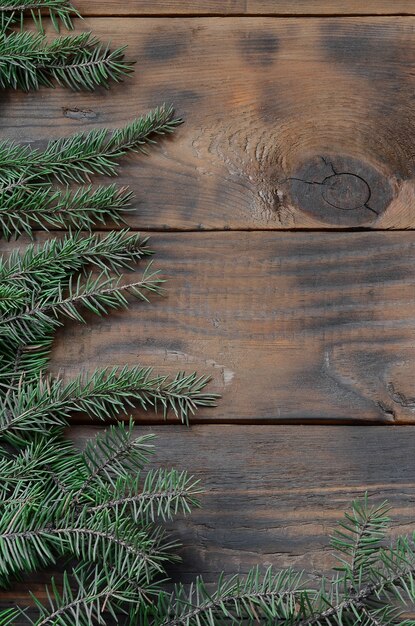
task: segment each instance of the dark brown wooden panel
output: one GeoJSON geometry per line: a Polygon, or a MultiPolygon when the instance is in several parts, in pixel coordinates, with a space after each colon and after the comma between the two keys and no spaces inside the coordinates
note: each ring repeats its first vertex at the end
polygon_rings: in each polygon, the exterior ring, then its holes
{"type": "MultiPolygon", "coordinates": [[[[368,491],[378,502],[387,498],[392,505],[396,522],[395,532],[406,533],[413,531],[415,507],[414,459],[415,429],[406,427],[362,429],[357,427],[285,427],[197,426],[190,429],[178,427],[160,427],[156,429],[158,437],[156,461],[164,466],[186,469],[200,479],[206,492],[202,497],[202,509],[174,527],[185,547],[183,561],[176,575],[187,582],[200,572],[212,580],[223,570],[229,573],[242,572],[257,563],[282,567],[291,566],[313,573],[328,572],[333,560],[328,544],[328,535],[352,500],[368,491]]],[[[73,437],[82,440],[94,434],[94,429],[79,428],[73,431],[73,437]]]]}
{"type": "Polygon", "coordinates": [[[217,15],[223,16],[237,14],[244,15],[256,15],[260,14],[277,15],[371,15],[384,15],[415,14],[415,3],[411,0],[367,0],[363,3],[359,0],[294,0],[239,0],[176,0],[113,0],[77,0],[76,5],[83,15],[103,15],[107,16],[116,15],[136,16],[145,15],[217,15]]]}
{"type": "MultiPolygon", "coordinates": [[[[184,545],[182,552],[183,562],[171,573],[175,581],[190,582],[200,573],[209,581],[215,580],[222,569],[228,573],[243,572],[255,564],[303,569],[312,575],[329,571],[334,561],[328,545],[328,536],[339,518],[352,500],[367,491],[378,502],[386,498],[390,501],[395,522],[393,534],[413,532],[415,492],[413,477],[415,473],[415,429],[411,427],[375,428],[333,427],[204,426],[190,428],[166,426],[153,428],[137,427],[137,435],[152,430],[158,434],[156,464],[185,469],[199,477],[205,490],[201,499],[203,507],[185,519],[179,519],[171,528],[184,545]]],[[[28,588],[39,590],[41,585],[32,583],[0,596],[0,602],[10,599],[23,602],[28,588]]],[[[96,433],[97,429],[81,427],[71,429],[71,436],[81,444],[96,433]]]]}
{"type": "Polygon", "coordinates": [[[157,252],[155,264],[168,280],[168,295],[149,304],[133,303],[130,309],[87,325],[69,324],[57,337],[52,368],[70,377],[79,371],[101,366],[145,363],[164,373],[184,370],[212,374],[212,388],[224,395],[217,408],[201,411],[198,418],[210,421],[254,422],[387,423],[415,421],[413,374],[415,363],[415,239],[413,233],[262,233],[198,233],[155,235],[151,243],[157,252]]]}
{"type": "Polygon", "coordinates": [[[12,93],[4,95],[1,136],[42,145],[46,139],[97,126],[118,126],[163,101],[172,102],[186,122],[177,132],[176,138],[163,143],[150,157],[129,158],[119,182],[131,185],[136,194],[135,211],[129,218],[133,227],[155,229],[272,229],[365,227],[370,228],[412,228],[415,223],[415,167],[414,163],[415,123],[413,96],[415,89],[415,18],[285,19],[259,18],[209,19],[96,19],[82,23],[103,39],[129,45],[128,56],[138,61],[134,77],[107,93],[73,94],[60,89],[27,95],[12,93]]]}
{"type": "Polygon", "coordinates": [[[92,15],[107,16],[119,15],[117,16],[166,15],[216,15],[223,16],[227,15],[244,14],[248,11],[247,0],[203,0],[203,2],[196,0],[105,0],[102,3],[95,0],[78,0],[74,3],[82,15],[88,16],[92,15]]]}

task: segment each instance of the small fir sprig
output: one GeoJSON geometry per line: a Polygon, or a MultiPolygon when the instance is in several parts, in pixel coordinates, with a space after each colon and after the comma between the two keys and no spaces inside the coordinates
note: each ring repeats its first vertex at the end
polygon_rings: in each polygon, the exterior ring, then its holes
{"type": "Polygon", "coordinates": [[[128,152],[146,152],[146,147],[155,143],[157,137],[172,133],[182,120],[174,117],[173,107],[162,106],[137,119],[120,129],[111,132],[105,129],[81,133],[62,139],[50,141],[44,151],[6,142],[0,143],[0,228],[6,238],[21,236],[22,232],[30,235],[34,228],[67,228],[90,230],[111,220],[116,223],[122,221],[124,213],[130,209],[131,194],[128,189],[118,188],[114,185],[97,187],[84,186],[76,191],[63,190],[55,185],[84,184],[89,183],[93,175],[115,176],[117,172],[120,158],[128,152]]]}
{"type": "Polygon", "coordinates": [[[30,17],[40,30],[42,30],[43,19],[45,15],[49,17],[56,30],[59,31],[60,24],[69,29],[73,29],[73,17],[80,17],[79,13],[73,5],[67,0],[0,0],[0,26],[1,30],[9,29],[19,23],[23,28],[23,17],[30,17]]]}
{"type": "Polygon", "coordinates": [[[51,87],[55,84],[77,91],[82,90],[90,91],[100,86],[108,87],[111,82],[119,83],[132,72],[132,63],[124,59],[125,46],[112,50],[107,44],[103,44],[89,33],[62,36],[49,43],[42,33],[2,30],[0,34],[0,88],[19,89],[24,91],[37,90],[42,86],[51,87]]]}

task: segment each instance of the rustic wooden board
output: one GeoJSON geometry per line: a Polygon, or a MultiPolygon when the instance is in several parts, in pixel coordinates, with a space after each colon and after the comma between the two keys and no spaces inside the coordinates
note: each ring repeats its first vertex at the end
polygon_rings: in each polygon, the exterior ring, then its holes
{"type": "Polygon", "coordinates": [[[107,93],[75,94],[59,89],[30,95],[10,93],[4,99],[5,112],[0,123],[3,137],[43,144],[46,139],[97,126],[118,126],[163,101],[176,103],[177,111],[186,121],[173,140],[166,141],[149,156],[128,158],[120,183],[130,184],[136,194],[135,211],[129,218],[133,227],[155,229],[194,229],[397,228],[412,228],[415,224],[415,164],[414,160],[415,128],[413,97],[415,90],[415,18],[285,19],[259,18],[209,19],[88,19],[82,26],[91,29],[102,39],[129,45],[128,56],[138,61],[135,77],[107,93]]]}
{"type": "Polygon", "coordinates": [[[116,15],[132,16],[149,15],[215,15],[223,16],[230,15],[294,15],[384,15],[415,14],[415,2],[411,0],[367,0],[363,3],[359,0],[294,0],[230,0],[177,0],[115,0],[77,0],[76,5],[83,15],[103,15],[107,16],[116,15]]]}
{"type": "MultiPolygon", "coordinates": [[[[202,508],[185,519],[179,519],[173,526],[175,535],[184,545],[182,552],[183,562],[172,574],[176,581],[189,582],[199,573],[212,582],[223,569],[226,573],[244,572],[255,564],[296,567],[316,576],[323,571],[327,574],[334,561],[328,545],[328,535],[352,500],[367,491],[379,502],[386,498],[390,501],[395,522],[394,533],[404,534],[413,531],[415,492],[413,478],[415,471],[415,429],[408,427],[362,429],[358,427],[332,427],[206,426],[176,427],[137,428],[137,435],[150,430],[158,434],[156,462],[163,466],[186,469],[200,479],[206,491],[202,498],[202,508]]],[[[40,590],[39,577],[37,583],[19,587],[8,594],[9,600],[22,601],[26,596],[27,588],[40,590]]],[[[81,427],[71,429],[71,435],[81,444],[95,434],[97,429],[81,427]]],[[[7,596],[3,591],[0,601],[5,602],[7,596]]]]}
{"type": "Polygon", "coordinates": [[[58,336],[54,351],[53,370],[69,377],[93,367],[142,363],[156,366],[161,373],[197,370],[213,376],[211,388],[224,395],[216,409],[203,410],[197,415],[200,420],[226,422],[415,423],[413,376],[415,362],[415,239],[413,233],[254,233],[175,233],[152,236],[152,244],[157,253],[155,263],[168,280],[168,297],[154,299],[151,304],[133,303],[130,309],[87,325],[69,324],[58,336]]]}
{"type": "MultiPolygon", "coordinates": [[[[202,498],[202,509],[175,527],[186,548],[183,554],[183,563],[178,571],[186,582],[199,573],[207,574],[212,581],[222,569],[229,573],[246,570],[257,563],[304,568],[310,573],[327,572],[333,562],[327,536],[352,500],[367,491],[379,501],[387,498],[391,503],[400,533],[412,532],[414,520],[415,485],[412,479],[415,467],[413,449],[415,442],[415,429],[409,427],[363,429],[356,427],[340,427],[196,426],[189,430],[184,427],[160,427],[156,429],[158,437],[156,461],[164,466],[186,469],[200,479],[206,491],[202,498]]],[[[95,433],[93,429],[78,428],[72,431],[72,436],[81,442],[95,433]]]]}

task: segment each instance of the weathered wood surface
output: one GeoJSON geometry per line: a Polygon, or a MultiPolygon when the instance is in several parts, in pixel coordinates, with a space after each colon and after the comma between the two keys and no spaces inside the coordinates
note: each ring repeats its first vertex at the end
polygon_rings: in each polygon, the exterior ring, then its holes
{"type": "MultiPolygon", "coordinates": [[[[392,424],[415,423],[413,376],[415,361],[415,241],[413,233],[198,233],[153,235],[157,264],[169,280],[167,298],[147,305],[133,304],[130,309],[84,327],[68,323],[55,342],[52,370],[68,376],[99,366],[146,363],[165,373],[193,369],[213,375],[212,389],[224,394],[217,408],[198,414],[201,421],[218,422],[185,428],[167,425],[150,427],[159,434],[157,463],[191,470],[206,486],[202,510],[174,525],[175,531],[184,544],[182,565],[171,573],[176,581],[188,582],[200,573],[212,582],[220,570],[244,572],[255,563],[302,568],[316,576],[334,563],[326,538],[349,501],[367,490],[380,499],[387,497],[393,506],[397,533],[414,530],[414,428],[392,424]],[[378,428],[246,425],[250,422],[389,424],[378,428]]],[[[268,0],[150,1],[79,0],[78,6],[85,15],[123,15],[131,18],[90,19],[80,26],[115,44],[129,44],[128,58],[139,59],[135,76],[109,93],[75,94],[59,89],[38,94],[3,94],[2,137],[43,144],[47,139],[96,126],[118,125],[163,101],[173,102],[186,121],[172,141],[165,141],[151,156],[128,159],[119,183],[131,185],[137,197],[130,225],[151,230],[413,228],[415,224],[414,117],[412,107],[415,82],[415,21],[411,18],[328,18],[334,14],[415,14],[415,2],[408,0],[308,0],[268,0]],[[134,15],[195,15],[202,12],[206,15],[326,15],[320,19],[215,18],[133,19],[134,15]]],[[[1,603],[23,601],[28,587],[37,592],[48,576],[41,573],[33,584],[25,584],[1,596],[1,603]]],[[[97,431],[93,427],[75,426],[70,433],[80,444],[97,431]]],[[[134,417],[143,422],[148,418],[137,411],[134,417]]]]}
{"type": "Polygon", "coordinates": [[[415,2],[411,0],[367,0],[363,2],[359,0],[126,0],[77,0],[76,5],[83,15],[102,15],[111,16],[118,15],[129,16],[152,15],[216,15],[220,16],[235,15],[282,15],[286,16],[311,15],[405,15],[415,14],[415,2]]]}
{"type": "Polygon", "coordinates": [[[98,126],[118,126],[163,101],[172,102],[186,121],[172,140],[166,140],[148,157],[128,158],[119,182],[131,185],[137,197],[129,221],[136,228],[161,229],[273,229],[366,227],[380,229],[415,227],[415,128],[413,106],[415,87],[415,18],[285,19],[259,18],[155,19],[95,18],[81,24],[105,40],[128,45],[128,57],[138,61],[134,77],[107,93],[76,94],[60,89],[30,95],[9,93],[3,103],[6,113],[0,120],[2,137],[44,144],[45,139],[98,126]]]}
{"type": "MultiPolygon", "coordinates": [[[[150,241],[156,252],[155,265],[168,281],[167,298],[154,298],[151,304],[133,303],[130,308],[102,320],[92,318],[87,326],[70,323],[58,335],[54,351],[53,372],[61,371],[68,378],[80,371],[104,366],[142,363],[155,366],[162,373],[196,370],[213,376],[211,388],[224,396],[216,409],[206,409],[198,413],[198,419],[223,422],[415,423],[413,376],[415,361],[415,238],[413,233],[298,233],[254,232],[249,233],[187,233],[155,234],[150,241]]],[[[139,419],[149,419],[137,412],[139,419]]]]}
{"type": "MultiPolygon", "coordinates": [[[[214,581],[222,569],[228,573],[243,572],[256,564],[280,567],[292,566],[316,576],[323,572],[328,573],[333,563],[332,552],[328,545],[328,535],[352,500],[367,491],[376,501],[389,500],[395,522],[393,533],[405,534],[413,530],[415,491],[413,479],[415,471],[415,429],[411,427],[378,428],[364,429],[358,427],[204,426],[191,427],[138,427],[137,434],[153,430],[158,435],[155,462],[163,466],[185,469],[200,479],[205,490],[201,498],[202,507],[187,518],[177,520],[172,527],[176,537],[184,544],[181,554],[184,561],[171,574],[177,582],[190,582],[200,573],[209,581],[214,581]]],[[[37,584],[21,585],[9,595],[10,600],[22,601],[26,596],[27,587],[41,591],[40,580],[47,581],[47,575],[43,573],[37,584]]],[[[71,436],[81,444],[96,433],[98,429],[81,427],[71,429],[71,436]]]]}

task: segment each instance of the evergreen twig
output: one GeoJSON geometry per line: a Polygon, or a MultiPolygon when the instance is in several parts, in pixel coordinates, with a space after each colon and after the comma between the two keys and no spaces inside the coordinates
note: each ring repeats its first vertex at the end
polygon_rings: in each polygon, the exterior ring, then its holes
{"type": "Polygon", "coordinates": [[[60,23],[69,30],[73,28],[72,17],[80,17],[79,13],[71,3],[67,0],[0,0],[0,29],[4,30],[14,25],[18,21],[23,28],[23,18],[29,15],[41,31],[42,29],[43,18],[45,14],[49,17],[54,27],[58,32],[60,23]]]}

